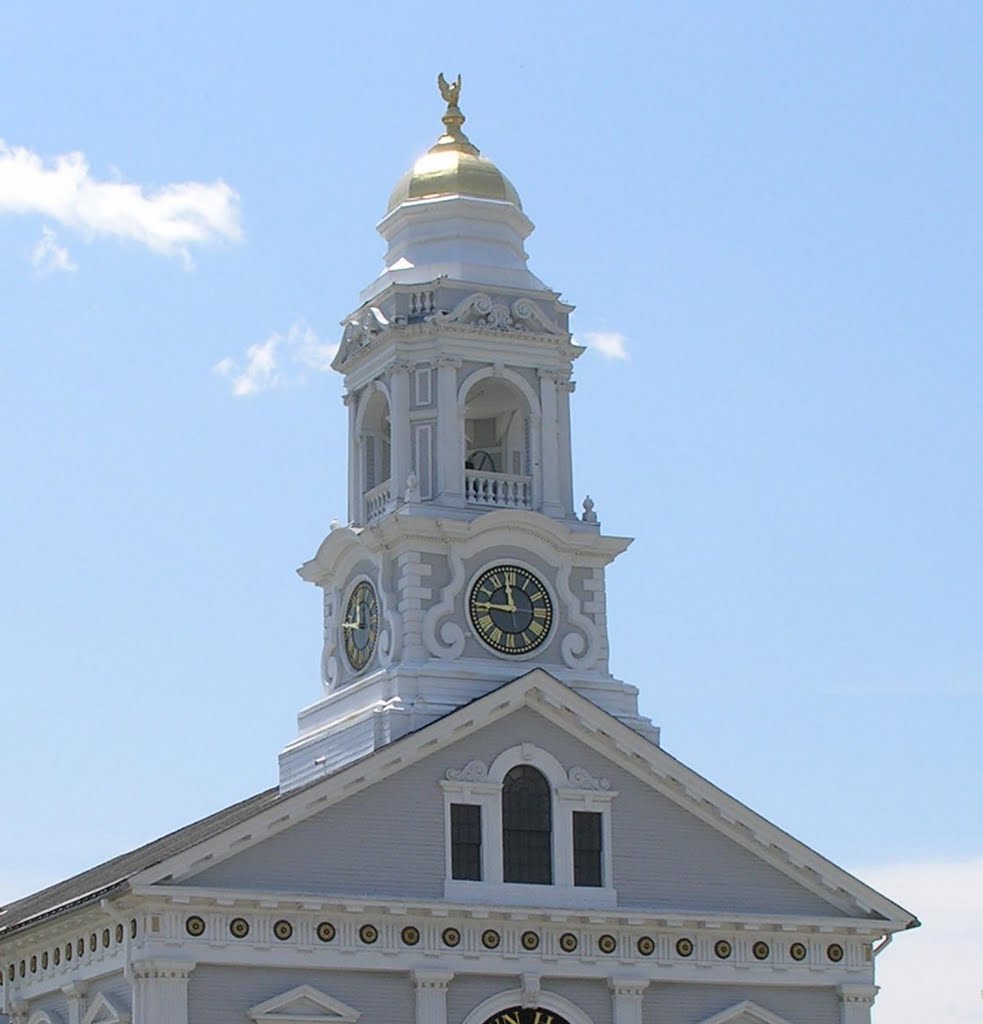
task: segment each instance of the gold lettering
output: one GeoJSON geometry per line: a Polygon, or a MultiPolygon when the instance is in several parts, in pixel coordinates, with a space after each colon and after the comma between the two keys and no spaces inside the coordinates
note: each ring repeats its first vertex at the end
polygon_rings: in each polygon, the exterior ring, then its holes
{"type": "Polygon", "coordinates": [[[534,621],[530,623],[529,629],[536,638],[544,632],[544,626],[539,622],[534,620],[534,621]]]}
{"type": "Polygon", "coordinates": [[[533,1024],[552,1024],[554,1019],[552,1015],[542,1013],[540,1010],[536,1010],[533,1024]]]}
{"type": "Polygon", "coordinates": [[[502,630],[497,627],[493,627],[490,633],[492,643],[500,643],[502,638],[503,634],[502,630]]]}
{"type": "Polygon", "coordinates": [[[538,607],[533,609],[533,614],[536,619],[547,619],[547,610],[543,607],[538,607]]]}
{"type": "Polygon", "coordinates": [[[500,1020],[505,1024],[520,1024],[520,1018],[518,1014],[514,1015],[514,1016],[507,1013],[502,1013],[500,1020]]]}
{"type": "Polygon", "coordinates": [[[505,583],[509,586],[516,586],[518,583],[516,570],[506,570],[504,574],[505,578],[505,583]]]}
{"type": "Polygon", "coordinates": [[[510,649],[514,649],[516,645],[516,636],[510,633],[506,635],[506,647],[510,649]]]}
{"type": "Polygon", "coordinates": [[[541,601],[544,595],[542,591],[538,591],[535,593],[530,595],[530,601],[537,602],[541,601]]]}

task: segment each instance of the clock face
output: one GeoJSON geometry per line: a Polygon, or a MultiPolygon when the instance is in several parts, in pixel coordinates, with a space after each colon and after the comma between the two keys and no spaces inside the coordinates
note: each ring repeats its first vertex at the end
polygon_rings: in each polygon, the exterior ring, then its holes
{"type": "Polygon", "coordinates": [[[342,625],[344,650],[349,663],[355,671],[361,671],[368,663],[375,649],[379,631],[379,610],[377,596],[371,584],[366,581],[358,582],[346,604],[344,621],[342,625]]]}
{"type": "Polygon", "coordinates": [[[548,637],[552,620],[552,605],[544,584],[529,571],[515,565],[499,565],[491,568],[482,573],[474,583],[469,600],[469,614],[472,625],[481,639],[494,650],[507,655],[526,654],[541,645],[548,637]]]}

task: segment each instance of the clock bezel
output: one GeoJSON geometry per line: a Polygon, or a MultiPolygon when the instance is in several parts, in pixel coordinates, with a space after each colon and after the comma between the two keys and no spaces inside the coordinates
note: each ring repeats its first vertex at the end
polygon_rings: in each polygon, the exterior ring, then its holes
{"type": "Polygon", "coordinates": [[[472,574],[464,591],[465,597],[465,616],[470,633],[485,650],[506,661],[513,662],[528,660],[542,655],[545,647],[553,640],[557,618],[558,603],[553,588],[544,578],[542,569],[517,558],[500,558],[485,562],[472,574]],[[471,601],[474,588],[478,580],[492,569],[516,568],[531,575],[542,587],[550,604],[550,620],[548,628],[540,641],[530,650],[520,653],[512,653],[498,649],[486,640],[472,617],[471,601]]]}
{"type": "Polygon", "coordinates": [[[382,629],[382,606],[378,591],[373,580],[366,575],[360,575],[352,580],[346,589],[344,598],[341,604],[341,621],[339,625],[339,644],[344,655],[346,663],[351,671],[357,675],[363,673],[369,666],[378,649],[380,636],[382,629]],[[344,625],[348,618],[349,606],[357,590],[364,585],[369,588],[374,598],[376,610],[376,627],[373,635],[371,635],[367,657],[361,666],[356,666],[351,659],[346,641],[346,633],[344,625]]]}

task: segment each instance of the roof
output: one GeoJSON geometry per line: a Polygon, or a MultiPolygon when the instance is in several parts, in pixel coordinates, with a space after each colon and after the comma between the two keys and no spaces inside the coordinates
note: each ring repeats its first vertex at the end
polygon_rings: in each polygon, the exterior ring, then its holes
{"type": "Polygon", "coordinates": [[[271,788],[212,814],[202,819],[63,881],[0,908],[0,939],[22,927],[91,901],[123,886],[133,875],[225,830],[276,804],[283,798],[277,788],[271,788]]]}

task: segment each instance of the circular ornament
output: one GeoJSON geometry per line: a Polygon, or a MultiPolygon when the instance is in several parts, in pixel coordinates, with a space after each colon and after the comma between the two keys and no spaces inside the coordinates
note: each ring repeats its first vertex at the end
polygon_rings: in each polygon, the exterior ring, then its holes
{"type": "Polygon", "coordinates": [[[199,916],[195,915],[188,918],[186,922],[186,930],[189,935],[193,937],[200,937],[205,931],[206,926],[204,920],[199,916]]]}
{"type": "Polygon", "coordinates": [[[572,933],[568,932],[562,934],[559,940],[559,944],[562,951],[568,953],[574,952],[578,947],[578,941],[577,936],[572,933]]]}
{"type": "Polygon", "coordinates": [[[131,938],[136,938],[137,934],[137,923],[136,919],[131,919],[130,926],[130,934],[131,938]]]}
{"type": "Polygon", "coordinates": [[[654,953],[655,949],[655,942],[650,936],[644,935],[639,938],[637,942],[637,949],[640,955],[648,957],[654,953]]]}
{"type": "Polygon", "coordinates": [[[482,934],[481,940],[484,947],[491,950],[498,948],[500,941],[500,936],[498,932],[493,929],[486,929],[482,934]]]}
{"type": "Polygon", "coordinates": [[[378,930],[373,924],[364,924],[359,930],[359,937],[362,942],[366,944],[374,944],[378,938],[378,930]]]}
{"type": "Polygon", "coordinates": [[[79,957],[83,956],[85,951],[85,943],[84,938],[79,938],[76,945],[76,952],[79,957]]]}
{"type": "Polygon", "coordinates": [[[353,589],[346,604],[342,627],[344,652],[351,666],[357,673],[364,669],[374,653],[379,633],[379,605],[375,590],[368,581],[362,580],[353,589]]]}
{"type": "Polygon", "coordinates": [[[289,940],[292,936],[293,932],[293,927],[291,923],[283,918],[275,922],[273,926],[273,931],[274,935],[278,940],[283,941],[289,940]]]}
{"type": "Polygon", "coordinates": [[[694,945],[691,939],[687,938],[681,938],[676,941],[675,947],[677,954],[682,957],[687,958],[693,954],[694,950],[694,945]]]}
{"type": "Polygon", "coordinates": [[[330,942],[336,937],[336,929],[330,922],[322,921],[317,925],[316,934],[319,940],[325,943],[330,942]]]}
{"type": "Polygon", "coordinates": [[[37,972],[38,963],[36,955],[32,955],[30,959],[30,970],[32,974],[37,972]]]}
{"type": "Polygon", "coordinates": [[[717,957],[721,959],[726,959],[730,957],[732,953],[732,945],[728,940],[720,939],[714,945],[714,951],[717,957]]]}
{"type": "Polygon", "coordinates": [[[53,951],[53,961],[55,966],[59,966],[61,959],[61,947],[55,947],[53,951]]]}
{"type": "Polygon", "coordinates": [[[19,963],[19,974],[22,979],[26,976],[26,961],[22,959],[19,963]]]}
{"type": "Polygon", "coordinates": [[[120,923],[116,925],[115,932],[115,940],[117,944],[122,943],[124,938],[124,926],[120,923]]]}
{"type": "Polygon", "coordinates": [[[598,946],[601,951],[606,954],[613,953],[617,947],[617,942],[614,936],[607,934],[603,934],[598,941],[598,946]]]}
{"type": "Polygon", "coordinates": [[[458,946],[461,940],[461,936],[459,930],[452,927],[448,927],[443,930],[442,935],[442,941],[449,947],[454,947],[458,946]]]}
{"type": "Polygon", "coordinates": [[[828,946],[826,951],[828,957],[831,962],[838,963],[843,959],[844,953],[843,947],[837,943],[833,943],[828,946]]]}
{"type": "Polygon", "coordinates": [[[41,966],[42,970],[46,970],[48,967],[49,959],[49,955],[47,951],[43,951],[41,958],[41,966]]]}
{"type": "Polygon", "coordinates": [[[414,946],[418,944],[420,940],[420,933],[418,928],[410,925],[403,928],[401,932],[401,938],[404,944],[410,946],[414,946]]]}
{"type": "Polygon", "coordinates": [[[540,941],[539,935],[532,930],[523,932],[521,939],[521,943],[524,950],[529,951],[534,951],[539,947],[540,941]]]}
{"type": "Polygon", "coordinates": [[[807,954],[806,946],[800,942],[794,942],[789,949],[789,953],[793,960],[797,961],[801,961],[805,959],[807,954]]]}
{"type": "Polygon", "coordinates": [[[102,944],[104,948],[108,948],[110,944],[111,939],[111,935],[110,930],[107,928],[103,930],[102,937],[102,944]]]}
{"type": "Polygon", "coordinates": [[[552,604],[544,584],[529,571],[515,565],[500,565],[484,570],[472,587],[468,603],[470,621],[478,637],[495,652],[507,655],[521,655],[533,651],[547,639],[552,621],[552,604]]]}
{"type": "Polygon", "coordinates": [[[229,923],[229,930],[232,936],[238,939],[244,938],[249,935],[250,928],[249,924],[244,918],[236,917],[229,923]]]}
{"type": "Polygon", "coordinates": [[[65,949],[65,955],[66,961],[71,961],[73,954],[73,946],[71,943],[67,943],[65,949]]]}
{"type": "Polygon", "coordinates": [[[96,933],[91,933],[89,943],[90,951],[94,952],[97,948],[98,944],[98,941],[96,933]]]}
{"type": "Polygon", "coordinates": [[[770,953],[770,947],[765,941],[758,941],[753,944],[752,949],[753,956],[760,961],[767,959],[770,953]]]}

